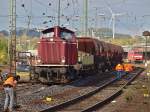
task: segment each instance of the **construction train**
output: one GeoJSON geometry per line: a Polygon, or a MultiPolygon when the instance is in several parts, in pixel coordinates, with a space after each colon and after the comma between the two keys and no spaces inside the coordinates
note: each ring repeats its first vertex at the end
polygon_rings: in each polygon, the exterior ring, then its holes
{"type": "Polygon", "coordinates": [[[68,29],[63,27],[55,26],[56,27],[49,28],[43,31],[42,30],[42,35],[38,43],[38,55],[36,60],[37,60],[33,65],[31,71],[32,69],[32,74],[34,78],[43,82],[65,83],[72,80],[76,79],[84,75],[92,74],[100,72],[104,72],[107,70],[111,70],[116,64],[121,62],[123,57],[123,52],[124,54],[123,48],[120,46],[109,43],[107,43],[91,37],[76,37],[74,32],[68,29]]]}

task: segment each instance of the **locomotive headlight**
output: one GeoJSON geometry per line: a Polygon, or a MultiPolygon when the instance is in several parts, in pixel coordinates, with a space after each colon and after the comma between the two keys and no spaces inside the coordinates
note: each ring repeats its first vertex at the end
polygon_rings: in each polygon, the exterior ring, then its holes
{"type": "Polygon", "coordinates": [[[61,62],[64,63],[65,63],[65,59],[62,59],[61,62]]]}
{"type": "Polygon", "coordinates": [[[65,57],[62,57],[61,59],[61,63],[65,63],[65,57]]]}
{"type": "Polygon", "coordinates": [[[50,38],[50,41],[53,41],[53,38],[50,38]]]}
{"type": "Polygon", "coordinates": [[[142,56],[133,56],[137,58],[142,58],[142,56]]]}
{"type": "Polygon", "coordinates": [[[37,61],[38,64],[42,62],[41,61],[39,58],[37,61]]]}

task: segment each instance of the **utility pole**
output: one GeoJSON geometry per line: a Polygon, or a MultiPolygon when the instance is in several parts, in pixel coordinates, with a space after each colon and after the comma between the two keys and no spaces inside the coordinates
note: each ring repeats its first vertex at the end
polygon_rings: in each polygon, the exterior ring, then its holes
{"type": "Polygon", "coordinates": [[[58,26],[60,26],[60,0],[58,0],[58,26]]]}
{"type": "Polygon", "coordinates": [[[98,8],[96,6],[95,11],[95,29],[97,29],[98,21],[98,8]]]}
{"type": "MultiPolygon", "coordinates": [[[[27,37],[28,34],[31,21],[31,16],[28,16],[28,20],[26,32],[25,33],[27,37]]],[[[29,47],[26,40],[26,50],[28,50],[30,49],[30,43],[29,42],[29,47]],[[28,49],[28,48],[29,48],[29,49],[28,49]]],[[[30,37],[29,40],[30,41],[30,37]]]]}
{"type": "MultiPolygon", "coordinates": [[[[9,11],[10,18],[9,22],[10,20],[10,37],[11,39],[9,49],[10,47],[9,53],[10,51],[9,55],[10,53],[10,61],[9,59],[10,63],[9,61],[10,65],[10,71],[8,72],[12,73],[13,76],[16,76],[16,0],[9,0],[9,6],[10,10],[9,8],[10,13],[9,11]]],[[[15,104],[16,109],[18,107],[17,102],[17,95],[15,90],[14,93],[14,101],[16,105],[15,104]]]]}
{"type": "MultiPolygon", "coordinates": [[[[24,31],[24,35],[28,36],[29,28],[31,23],[32,15],[32,0],[30,0],[30,6],[31,10],[30,11],[30,15],[28,15],[27,28],[25,32],[24,31]]],[[[28,49],[27,42],[26,43],[26,47],[25,51],[29,50],[28,49]]],[[[30,41],[30,38],[29,39],[30,41]]],[[[29,48],[30,48],[30,47],[29,46],[29,48]]]]}
{"type": "Polygon", "coordinates": [[[9,61],[10,65],[10,73],[12,73],[12,68],[13,69],[15,73],[14,75],[16,75],[16,4],[16,0],[9,0],[9,4],[10,10],[9,11],[10,15],[9,13],[10,17],[10,21],[9,19],[10,23],[10,36],[11,40],[10,42],[10,46],[9,49],[10,47],[9,53],[10,51],[9,55],[10,53],[10,61],[9,59],[10,63],[9,61]]]}
{"type": "Polygon", "coordinates": [[[88,36],[88,0],[84,0],[84,18],[83,19],[84,23],[83,21],[84,25],[83,32],[84,32],[84,36],[88,36]]]}
{"type": "Polygon", "coordinates": [[[113,39],[115,39],[115,15],[112,15],[113,27],[113,39]]]}

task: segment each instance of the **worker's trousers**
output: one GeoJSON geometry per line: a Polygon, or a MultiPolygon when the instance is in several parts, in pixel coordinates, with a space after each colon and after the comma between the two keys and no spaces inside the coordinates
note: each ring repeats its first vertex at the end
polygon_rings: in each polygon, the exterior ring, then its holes
{"type": "Polygon", "coordinates": [[[5,87],[4,89],[6,97],[5,100],[4,109],[5,111],[8,107],[9,111],[13,111],[14,99],[14,91],[13,87],[5,87]]]}
{"type": "Polygon", "coordinates": [[[118,72],[117,70],[117,79],[120,79],[122,77],[123,71],[119,70],[118,72]]]}

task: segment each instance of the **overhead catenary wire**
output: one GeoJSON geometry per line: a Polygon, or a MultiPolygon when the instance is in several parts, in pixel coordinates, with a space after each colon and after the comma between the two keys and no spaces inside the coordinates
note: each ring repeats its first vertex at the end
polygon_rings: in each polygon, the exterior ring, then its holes
{"type": "MultiPolygon", "coordinates": [[[[17,1],[20,5],[20,7],[25,7],[21,9],[24,10],[26,10],[27,13],[21,15],[19,12],[16,16],[17,20],[17,22],[21,20],[26,20],[26,25],[27,25],[29,20],[29,16],[31,16],[30,28],[31,27],[33,28],[35,25],[36,24],[41,24],[42,28],[44,24],[46,26],[57,25],[55,24],[57,21],[57,15],[54,13],[57,13],[56,5],[57,1],[56,3],[57,0],[44,0],[44,3],[42,0],[18,0],[17,1]],[[39,11],[40,13],[36,15],[35,10],[41,9],[39,11]],[[31,2],[32,1],[32,8],[30,8],[31,2]],[[30,14],[30,12],[32,9],[33,14],[30,14]],[[42,23],[46,21],[48,22],[45,24],[42,23]],[[34,26],[33,26],[32,22],[34,22],[34,26]],[[21,6],[20,1],[22,2],[22,4],[21,6]],[[37,4],[39,8],[35,8],[37,7],[37,4]],[[45,13],[44,15],[42,14],[45,13]]],[[[62,7],[61,9],[64,16],[61,16],[62,22],[62,24],[69,24],[69,26],[74,27],[78,27],[79,29],[81,28],[80,26],[81,12],[81,1],[77,0],[60,0],[63,2],[62,7]],[[68,13],[69,10],[72,13],[68,13]],[[77,15],[78,17],[75,16],[77,15]]],[[[113,6],[114,9],[119,6],[123,4],[124,3],[126,3],[126,6],[125,6],[127,9],[127,1],[129,0],[117,0],[113,2],[110,4],[110,1],[112,0],[107,0],[108,3],[112,6],[113,6]]],[[[136,16],[136,20],[135,21],[135,16],[134,18],[132,14],[131,16],[132,16],[130,20],[128,21],[133,21],[129,27],[132,27],[133,24],[136,27],[140,27],[141,25],[139,24],[143,24],[143,22],[141,23],[139,19],[140,18],[136,16]],[[136,22],[138,23],[135,23],[136,22]]],[[[0,20],[2,17],[2,20],[9,17],[11,15],[5,15],[5,13],[1,13],[0,16],[0,20]]],[[[93,26],[93,23],[90,22],[91,20],[92,22],[95,20],[92,20],[89,18],[89,27],[93,26]]],[[[93,4],[91,4],[89,5],[89,9],[91,8],[93,4]]],[[[92,13],[91,15],[91,17],[93,13],[89,10],[89,14],[92,13]]],[[[147,24],[146,24],[142,27],[146,27],[147,24]]],[[[108,22],[107,18],[105,21],[106,22],[108,22]]],[[[93,0],[88,0],[91,1],[90,3],[92,3],[92,1],[93,0]]],[[[99,4],[94,4],[96,6],[99,4]]],[[[5,22],[1,24],[6,24],[5,22]]],[[[6,7],[2,7],[3,9],[6,7]]],[[[102,1],[106,2],[105,0],[102,1]]],[[[105,9],[107,8],[105,7],[104,7],[105,9]]],[[[20,24],[22,23],[20,22],[19,22],[20,24]]],[[[148,13],[147,14],[148,16],[148,13]]]]}

